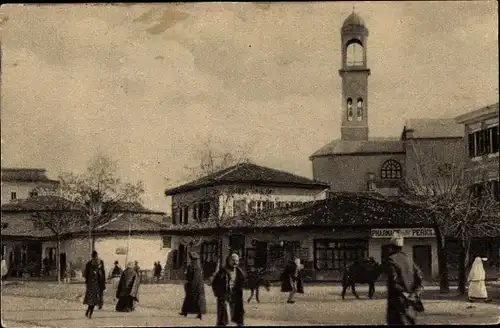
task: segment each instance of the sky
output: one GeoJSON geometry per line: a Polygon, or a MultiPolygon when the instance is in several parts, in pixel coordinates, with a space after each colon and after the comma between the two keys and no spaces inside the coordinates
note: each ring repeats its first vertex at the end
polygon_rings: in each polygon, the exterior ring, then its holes
{"type": "Polygon", "coordinates": [[[213,3],[93,5],[2,5],[0,11],[2,52],[1,145],[2,167],[46,168],[49,177],[56,178],[61,172],[82,172],[97,153],[105,154],[118,162],[120,175],[124,180],[145,182],[144,204],[150,208],[169,212],[164,190],[185,179],[187,166],[195,166],[207,144],[210,149],[246,155],[252,162],[312,178],[311,154],[332,140],[340,137],[341,108],[340,51],[340,26],[353,9],[363,18],[368,29],[367,62],[370,69],[368,102],[370,137],[399,137],[406,119],[452,117],[498,101],[498,5],[496,1],[428,2],[404,2],[213,3]]]}

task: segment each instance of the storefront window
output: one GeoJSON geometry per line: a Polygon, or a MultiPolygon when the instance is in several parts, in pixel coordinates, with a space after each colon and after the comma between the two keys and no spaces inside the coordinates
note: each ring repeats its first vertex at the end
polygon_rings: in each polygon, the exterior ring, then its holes
{"type": "Polygon", "coordinates": [[[364,240],[345,240],[341,241],[337,240],[315,240],[314,244],[315,252],[315,268],[319,270],[335,270],[339,271],[344,270],[346,266],[353,262],[362,260],[366,257],[368,246],[368,241],[364,240]]]}

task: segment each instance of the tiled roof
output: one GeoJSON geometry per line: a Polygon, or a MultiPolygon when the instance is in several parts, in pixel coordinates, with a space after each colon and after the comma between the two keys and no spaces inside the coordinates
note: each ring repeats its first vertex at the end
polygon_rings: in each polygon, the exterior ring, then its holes
{"type": "MultiPolygon", "coordinates": [[[[26,199],[15,200],[1,205],[1,209],[2,213],[11,212],[48,211],[85,211],[79,204],[59,196],[47,195],[37,196],[26,199]]],[[[147,209],[139,203],[125,202],[120,202],[112,204],[114,212],[151,214],[158,214],[163,215],[164,213],[147,209]]]]}
{"type": "Polygon", "coordinates": [[[496,103],[491,105],[479,108],[479,109],[468,112],[458,116],[454,119],[459,123],[468,124],[479,121],[485,117],[490,117],[488,116],[494,115],[498,117],[499,113],[499,103],[496,103]]]}
{"type": "Polygon", "coordinates": [[[165,216],[156,215],[152,214],[127,214],[117,218],[102,226],[98,227],[97,231],[116,232],[129,231],[129,230],[137,232],[137,231],[148,232],[159,232],[168,228],[169,224],[166,222],[162,222],[158,220],[150,217],[153,216],[158,216],[165,219],[165,216]]]}
{"type": "Polygon", "coordinates": [[[312,188],[329,188],[328,184],[310,179],[283,171],[261,166],[251,163],[241,163],[219,171],[175,188],[170,189],[165,191],[165,195],[169,196],[175,194],[209,186],[228,184],[247,183],[266,185],[285,185],[293,187],[312,188]]]}
{"type": "Polygon", "coordinates": [[[55,184],[60,182],[50,179],[46,177],[46,169],[19,168],[1,168],[1,180],[7,182],[49,182],[55,184]]]}
{"type": "Polygon", "coordinates": [[[276,209],[254,216],[247,215],[228,219],[218,225],[215,220],[200,223],[198,222],[185,225],[174,225],[167,230],[172,232],[179,231],[199,231],[204,229],[227,228],[267,228],[313,226],[389,226],[429,225],[431,223],[426,218],[428,213],[418,207],[409,205],[394,199],[388,200],[369,194],[343,193],[333,193],[329,199],[306,203],[301,207],[285,209],[276,209]]]}
{"type": "Polygon", "coordinates": [[[7,236],[26,237],[39,238],[52,236],[53,234],[48,228],[40,229],[35,228],[33,221],[29,214],[13,214],[7,215],[3,214],[1,219],[2,225],[6,224],[6,227],[1,230],[1,236],[7,236]]]}
{"type": "Polygon", "coordinates": [[[382,140],[353,141],[339,140],[335,140],[326,145],[311,155],[311,158],[322,156],[335,155],[362,154],[377,153],[377,154],[384,153],[404,153],[404,142],[397,140],[382,140]]]}
{"type": "Polygon", "coordinates": [[[410,119],[406,121],[404,129],[406,132],[406,139],[444,138],[459,138],[464,136],[464,125],[457,123],[455,119],[410,119]]]}

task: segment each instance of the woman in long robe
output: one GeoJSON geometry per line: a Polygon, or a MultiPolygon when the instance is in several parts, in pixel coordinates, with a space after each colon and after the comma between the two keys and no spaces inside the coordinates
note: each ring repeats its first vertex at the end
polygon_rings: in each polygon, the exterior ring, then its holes
{"type": "Polygon", "coordinates": [[[97,252],[93,250],[92,255],[92,259],[87,263],[85,268],[84,275],[86,287],[86,291],[84,299],[83,304],[88,305],[86,313],[86,317],[90,319],[92,316],[95,306],[102,308],[103,304],[103,293],[106,287],[105,282],[106,278],[103,260],[99,259],[97,252]]]}
{"type": "Polygon", "coordinates": [[[130,312],[134,310],[134,302],[138,302],[138,290],[140,285],[140,281],[139,276],[134,268],[134,262],[129,262],[126,268],[121,275],[116,294],[118,301],[115,308],[117,312],[130,312]]]}
{"type": "Polygon", "coordinates": [[[468,295],[469,301],[473,302],[473,301],[477,300],[488,301],[488,297],[485,282],[485,271],[483,265],[483,259],[477,256],[474,261],[468,276],[469,287],[468,290],[468,295]]]}
{"type": "Polygon", "coordinates": [[[187,314],[197,314],[197,318],[202,319],[202,315],[206,313],[206,302],[204,286],[203,272],[199,260],[198,253],[192,252],[189,254],[191,263],[187,266],[186,271],[185,296],[180,315],[187,316],[187,314]]]}

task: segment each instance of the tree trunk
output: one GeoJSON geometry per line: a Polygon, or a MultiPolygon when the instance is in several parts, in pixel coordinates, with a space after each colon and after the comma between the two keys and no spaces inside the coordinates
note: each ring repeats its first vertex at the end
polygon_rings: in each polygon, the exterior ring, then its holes
{"type": "Polygon", "coordinates": [[[56,252],[56,262],[57,278],[57,282],[60,283],[61,283],[61,272],[60,253],[60,236],[58,233],[57,237],[56,252]]]}
{"type": "Polygon", "coordinates": [[[446,294],[450,292],[449,283],[448,268],[446,248],[445,238],[439,228],[436,228],[436,235],[438,243],[438,260],[440,280],[440,294],[446,294]]]}

